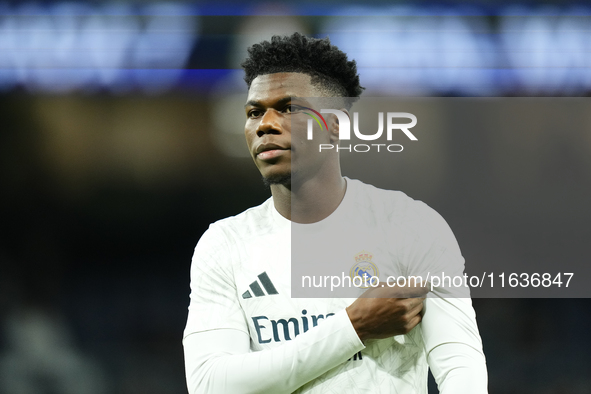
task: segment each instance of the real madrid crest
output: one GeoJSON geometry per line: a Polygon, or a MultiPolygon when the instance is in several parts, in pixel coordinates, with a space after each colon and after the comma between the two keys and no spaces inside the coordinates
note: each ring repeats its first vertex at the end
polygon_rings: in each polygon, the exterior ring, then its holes
{"type": "Polygon", "coordinates": [[[363,251],[355,255],[355,263],[352,267],[350,271],[350,277],[355,286],[364,289],[369,288],[371,279],[373,277],[379,278],[379,271],[376,265],[372,261],[373,256],[371,252],[363,251]],[[361,287],[356,285],[361,282],[361,287]],[[361,279],[356,279],[358,277],[361,279]]]}

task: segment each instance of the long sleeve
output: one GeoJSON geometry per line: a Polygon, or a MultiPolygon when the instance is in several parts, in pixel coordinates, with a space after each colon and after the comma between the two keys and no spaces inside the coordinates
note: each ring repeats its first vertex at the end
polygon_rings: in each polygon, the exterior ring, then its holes
{"type": "Polygon", "coordinates": [[[458,394],[476,394],[487,393],[487,382],[488,382],[486,365],[483,354],[477,350],[464,344],[458,343],[447,343],[439,346],[431,351],[428,358],[432,373],[438,385],[440,393],[445,394],[449,393],[458,394]]]}
{"type": "MultiPolygon", "coordinates": [[[[442,279],[439,283],[434,281],[430,283],[435,285],[432,292],[428,294],[425,304],[424,315],[421,326],[429,366],[442,394],[487,394],[487,368],[475,314],[470,297],[470,289],[462,285],[457,287],[442,279]]],[[[412,271],[424,276],[428,272],[431,277],[462,277],[464,273],[464,261],[458,244],[451,230],[443,218],[432,209],[421,203],[417,205],[418,218],[415,222],[416,235],[412,242],[407,243],[410,247],[408,257],[412,271]]]]}
{"type": "Polygon", "coordinates": [[[240,330],[227,329],[213,330],[190,334],[183,341],[184,347],[187,382],[190,394],[199,393],[291,393],[299,387],[345,361],[364,348],[353,327],[344,309],[316,327],[273,349],[249,353],[250,337],[240,330]]]}
{"type": "Polygon", "coordinates": [[[430,368],[442,394],[487,394],[487,371],[486,362],[475,318],[475,314],[470,299],[446,298],[428,298],[426,302],[425,313],[421,326],[423,333],[430,368]]]}

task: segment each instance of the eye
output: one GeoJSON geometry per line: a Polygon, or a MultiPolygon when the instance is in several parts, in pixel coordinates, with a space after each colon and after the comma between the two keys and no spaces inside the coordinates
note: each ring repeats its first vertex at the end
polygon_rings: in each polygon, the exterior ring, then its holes
{"type": "Polygon", "coordinates": [[[297,105],[291,104],[287,106],[286,107],[284,111],[287,113],[293,113],[297,112],[301,110],[301,107],[297,105]]]}
{"type": "Polygon", "coordinates": [[[258,109],[252,109],[247,112],[247,117],[250,118],[256,118],[262,115],[262,111],[258,109]]]}

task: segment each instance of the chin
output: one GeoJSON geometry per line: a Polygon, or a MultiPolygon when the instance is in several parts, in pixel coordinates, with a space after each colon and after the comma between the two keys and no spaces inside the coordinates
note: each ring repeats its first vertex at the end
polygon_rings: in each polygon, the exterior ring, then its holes
{"type": "Polygon", "coordinates": [[[265,184],[268,188],[272,185],[278,185],[291,186],[291,173],[286,173],[288,174],[274,174],[262,177],[264,185],[265,184]]]}

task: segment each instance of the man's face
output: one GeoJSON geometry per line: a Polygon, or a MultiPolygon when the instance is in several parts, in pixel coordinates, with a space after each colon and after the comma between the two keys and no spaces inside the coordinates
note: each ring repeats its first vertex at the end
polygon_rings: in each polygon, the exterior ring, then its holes
{"type": "Polygon", "coordinates": [[[306,124],[309,117],[298,111],[298,106],[304,106],[311,107],[310,103],[298,98],[315,97],[322,96],[321,92],[311,84],[311,77],[305,74],[297,73],[277,73],[273,74],[261,75],[254,79],[249,90],[245,109],[246,115],[245,134],[248,147],[256,165],[264,178],[271,183],[289,184],[293,166],[294,173],[300,173],[307,168],[313,168],[321,157],[313,151],[312,145],[305,140],[306,124]],[[292,160],[297,151],[297,160],[292,160]],[[292,128],[295,132],[292,139],[292,128]]]}

